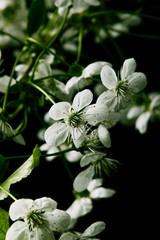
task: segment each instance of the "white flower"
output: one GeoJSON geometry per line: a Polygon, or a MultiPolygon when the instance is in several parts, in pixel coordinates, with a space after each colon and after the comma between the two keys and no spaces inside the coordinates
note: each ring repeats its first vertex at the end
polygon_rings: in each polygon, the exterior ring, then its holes
{"type": "Polygon", "coordinates": [[[101,177],[103,172],[107,175],[110,175],[110,169],[116,170],[117,168],[116,163],[118,163],[118,161],[114,159],[108,158],[106,154],[104,153],[98,152],[94,152],[96,153],[89,153],[83,156],[80,162],[80,166],[83,167],[89,165],[89,167],[79,173],[76,177],[73,184],[74,189],[78,192],[81,192],[85,190],[88,186],[91,181],[95,175],[101,177]]]}
{"type": "Polygon", "coordinates": [[[148,95],[149,100],[146,104],[138,106],[134,106],[130,108],[127,114],[127,118],[130,120],[131,119],[135,119],[135,128],[142,134],[146,133],[149,121],[149,120],[156,119],[160,119],[160,95],[159,93],[155,93],[153,92],[148,95]]]}
{"type": "Polygon", "coordinates": [[[107,111],[104,105],[97,105],[93,104],[88,106],[92,101],[93,95],[91,91],[86,89],[78,93],[77,93],[73,100],[72,106],[69,102],[60,102],[52,106],[49,112],[50,117],[58,121],[48,128],[45,133],[45,139],[48,145],[53,146],[58,146],[65,142],[67,139],[70,140],[70,135],[76,147],[79,147],[84,140],[89,128],[88,125],[94,126],[106,118],[107,111]],[[81,136],[81,140],[79,140],[81,136]]]}
{"type": "Polygon", "coordinates": [[[52,232],[62,232],[67,229],[70,222],[70,218],[68,214],[64,211],[57,209],[57,202],[50,198],[45,197],[38,199],[34,200],[30,199],[20,199],[11,204],[9,211],[10,218],[15,221],[9,229],[6,235],[6,240],[17,240],[21,239],[26,240],[34,239],[41,240],[55,240],[54,233],[52,232]]]}
{"type": "Polygon", "coordinates": [[[90,5],[91,6],[96,6],[100,5],[100,4],[99,0],[55,0],[55,6],[57,6],[59,8],[58,11],[61,16],[64,12],[64,11],[67,7],[72,5],[71,12],[72,13],[80,13],[88,9],[90,5]]]}
{"type": "Polygon", "coordinates": [[[73,232],[75,233],[69,232],[62,234],[62,235],[59,240],[82,240],[86,239],[91,240],[89,239],[96,240],[100,240],[96,238],[97,239],[93,238],[93,237],[97,235],[103,231],[105,229],[106,225],[105,223],[101,221],[98,221],[94,223],[89,226],[83,233],[81,233],[73,232]]]}
{"type": "Polygon", "coordinates": [[[143,73],[139,72],[135,72],[136,67],[136,63],[134,59],[132,58],[131,58],[124,61],[123,66],[121,69],[120,74],[120,79],[118,79],[115,72],[111,67],[106,65],[102,68],[101,75],[102,82],[103,84],[108,90],[101,94],[97,100],[97,103],[105,103],[110,110],[113,111],[118,111],[125,108],[130,104],[133,94],[137,93],[145,88],[146,84],[147,84],[146,77],[143,73]]]}
{"type": "MultiPolygon", "coordinates": [[[[93,208],[92,200],[96,200],[105,198],[109,198],[113,196],[115,194],[115,190],[108,188],[106,188],[102,187],[103,180],[100,177],[99,179],[95,179],[91,180],[91,181],[87,187],[87,194],[85,191],[85,195],[83,198],[83,194],[82,192],[82,197],[78,195],[77,199],[76,199],[66,211],[70,216],[71,218],[71,222],[70,227],[71,225],[73,226],[75,222],[76,219],[85,215],[90,212],[93,208]]],[[[75,195],[77,194],[76,192],[75,195]]]]}
{"type": "Polygon", "coordinates": [[[98,61],[90,64],[85,68],[83,70],[81,76],[77,77],[72,77],[66,84],[66,85],[65,89],[67,93],[72,95],[75,90],[80,90],[84,88],[89,85],[92,81],[89,78],[93,77],[100,74],[102,67],[105,65],[111,66],[111,64],[107,62],[103,61],[98,61]]]}

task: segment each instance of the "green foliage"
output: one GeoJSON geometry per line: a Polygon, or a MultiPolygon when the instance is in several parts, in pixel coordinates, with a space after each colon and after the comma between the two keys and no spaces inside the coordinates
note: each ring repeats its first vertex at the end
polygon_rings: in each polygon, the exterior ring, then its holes
{"type": "MultiPolygon", "coordinates": [[[[17,170],[6,179],[6,181],[1,184],[2,187],[8,192],[9,192],[10,186],[15,183],[20,181],[24,178],[25,178],[31,173],[33,169],[39,165],[39,163],[40,151],[38,146],[37,144],[33,151],[33,153],[29,158],[29,159],[24,162],[17,170]]],[[[0,188],[0,200],[2,200],[8,196],[8,194],[2,190],[0,188]]]]}
{"type": "Polygon", "coordinates": [[[0,240],[5,240],[5,236],[7,231],[9,227],[9,216],[8,212],[1,208],[0,209],[0,240]]]}
{"type": "Polygon", "coordinates": [[[45,20],[46,12],[45,4],[44,0],[34,0],[31,5],[30,9],[29,10],[28,17],[27,32],[29,36],[36,32],[39,28],[43,24],[45,20]]]}
{"type": "Polygon", "coordinates": [[[75,76],[78,77],[82,74],[83,68],[82,66],[75,62],[76,63],[74,63],[69,67],[69,71],[68,72],[71,76],[75,76]]]}

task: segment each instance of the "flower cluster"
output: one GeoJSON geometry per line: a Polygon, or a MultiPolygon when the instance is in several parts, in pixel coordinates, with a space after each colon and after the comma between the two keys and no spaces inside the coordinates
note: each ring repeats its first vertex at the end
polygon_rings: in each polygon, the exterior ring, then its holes
{"type": "MultiPolygon", "coordinates": [[[[138,70],[142,67],[132,51],[132,55],[128,57],[129,53],[125,54],[118,44],[117,38],[122,36],[125,44],[125,35],[149,37],[147,34],[133,33],[131,28],[142,24],[143,17],[154,20],[158,18],[141,13],[143,7],[139,6],[138,11],[116,10],[110,1],[90,0],[36,0],[32,1],[20,0],[0,0],[0,152],[0,201],[9,196],[15,201],[8,207],[10,220],[14,223],[10,224],[7,211],[0,208],[0,238],[8,240],[92,240],[105,229],[106,224],[99,219],[78,231],[78,221],[93,210],[96,204],[114,196],[118,191],[109,186],[108,177],[112,177],[113,171],[117,171],[121,161],[117,157],[118,151],[112,151],[115,141],[111,139],[121,124],[134,127],[141,134],[145,134],[149,127],[149,122],[160,121],[160,93],[154,91],[145,93],[149,77],[138,70]],[[49,174],[49,170],[39,177],[43,179],[44,185],[37,184],[41,193],[43,188],[49,185],[49,193],[53,194],[54,187],[63,180],[63,189],[58,186],[60,192],[67,200],[62,199],[65,204],[64,210],[57,209],[57,202],[49,197],[44,197],[33,200],[27,197],[21,198],[21,194],[11,190],[11,186],[27,177],[38,164],[44,164],[49,168],[54,164],[54,170],[51,179],[57,175],[60,180],[45,183],[45,174],[49,174]],[[28,159],[8,177],[5,177],[14,165],[15,161],[8,163],[10,159],[25,159],[33,142],[36,146],[28,159]],[[72,182],[68,184],[72,193],[71,202],[67,190],[67,178],[61,173],[64,169],[72,182]],[[23,156],[17,156],[17,152],[23,152],[23,156]],[[56,169],[63,165],[63,169],[56,169]],[[99,48],[104,54],[99,53],[99,48]],[[14,147],[17,142],[19,147],[14,147]]],[[[152,39],[160,37],[156,35],[152,39]]],[[[7,200],[4,205],[9,204],[7,200]]]]}
{"type": "Polygon", "coordinates": [[[16,240],[21,239],[28,240],[35,239],[42,240],[46,239],[51,240],[55,240],[55,234],[58,233],[60,237],[59,239],[73,239],[73,235],[74,236],[80,236],[74,239],[79,239],[85,237],[87,240],[89,236],[90,237],[97,235],[105,229],[105,222],[98,222],[94,223],[86,229],[84,233],[81,234],[77,233],[71,233],[68,228],[70,223],[70,215],[65,211],[57,209],[57,202],[50,198],[46,197],[42,197],[42,198],[34,200],[30,199],[20,199],[11,204],[9,212],[10,217],[14,222],[7,232],[5,240],[16,240]]]}

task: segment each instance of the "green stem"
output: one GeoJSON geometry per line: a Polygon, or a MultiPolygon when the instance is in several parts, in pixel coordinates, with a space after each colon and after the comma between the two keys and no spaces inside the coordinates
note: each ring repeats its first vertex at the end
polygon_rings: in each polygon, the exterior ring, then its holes
{"type": "Polygon", "coordinates": [[[51,104],[55,104],[55,102],[49,95],[49,94],[44,91],[41,87],[30,81],[29,80],[28,84],[39,90],[41,92],[53,103],[51,104]]]}
{"type": "Polygon", "coordinates": [[[35,44],[44,50],[45,50],[49,53],[53,55],[58,59],[65,65],[68,67],[70,67],[70,65],[57,55],[53,50],[49,49],[45,46],[43,45],[35,39],[30,37],[29,37],[26,39],[30,42],[34,43],[35,44]]]}
{"type": "Polygon", "coordinates": [[[82,50],[82,45],[83,31],[83,26],[80,27],[78,42],[79,43],[78,46],[78,50],[76,62],[77,64],[79,62],[82,50]]]}
{"type": "Polygon", "coordinates": [[[16,110],[11,114],[8,115],[9,119],[13,119],[16,115],[17,117],[17,115],[23,108],[23,104],[20,104],[16,110]]]}
{"type": "Polygon", "coordinates": [[[9,36],[9,37],[23,45],[25,45],[25,42],[18,38],[9,33],[2,30],[0,30],[0,35],[5,35],[9,36]]]}
{"type": "Polygon", "coordinates": [[[7,88],[4,98],[3,102],[2,111],[5,111],[6,107],[6,105],[9,93],[9,89],[12,81],[15,69],[16,66],[19,60],[23,54],[23,48],[22,50],[17,57],[15,61],[12,69],[10,78],[7,88]]]}
{"type": "Polygon", "coordinates": [[[6,193],[8,195],[15,201],[17,200],[13,195],[0,185],[0,189],[6,193]]]}
{"type": "Polygon", "coordinates": [[[17,134],[17,135],[21,133],[26,129],[28,121],[27,110],[28,109],[24,108],[24,118],[22,122],[23,123],[19,123],[21,124],[16,128],[17,134]]]}
{"type": "Polygon", "coordinates": [[[45,49],[44,47],[42,51],[41,51],[36,59],[35,63],[34,64],[32,74],[30,80],[32,81],[34,77],[34,74],[37,68],[39,61],[39,60],[41,57],[45,52],[56,40],[60,34],[63,28],[67,18],[69,10],[69,8],[67,8],[65,15],[60,26],[60,27],[57,32],[56,35],[55,35],[51,38],[45,43],[45,49]]]}
{"type": "Polygon", "coordinates": [[[74,179],[74,178],[71,171],[65,158],[63,156],[62,160],[63,158],[63,162],[69,177],[73,183],[74,179]]]}
{"type": "MultiPolygon", "coordinates": [[[[62,151],[49,154],[43,154],[39,157],[44,157],[53,156],[60,155],[70,151],[75,150],[75,148],[71,147],[73,148],[69,148],[62,151]]],[[[16,156],[6,157],[4,158],[8,160],[13,159],[28,158],[31,156],[29,155],[19,155],[21,156],[16,156]]]]}
{"type": "Polygon", "coordinates": [[[35,82],[39,82],[44,80],[47,79],[61,77],[66,77],[66,76],[70,77],[70,74],[64,73],[66,74],[57,74],[49,75],[41,78],[37,78],[36,77],[35,82]]]}

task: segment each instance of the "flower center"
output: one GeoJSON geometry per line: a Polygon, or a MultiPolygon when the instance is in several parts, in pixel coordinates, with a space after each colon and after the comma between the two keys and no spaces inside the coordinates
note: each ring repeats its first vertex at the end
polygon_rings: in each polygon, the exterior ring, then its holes
{"type": "Polygon", "coordinates": [[[119,95],[123,96],[127,94],[128,86],[128,82],[120,80],[119,80],[117,84],[115,89],[117,93],[117,97],[119,95]]]}
{"type": "Polygon", "coordinates": [[[32,210],[31,212],[27,213],[27,222],[29,225],[29,229],[31,232],[33,228],[38,227],[39,227],[44,224],[43,214],[44,212],[36,210],[32,210]]]}
{"type": "Polygon", "coordinates": [[[85,123],[85,122],[82,118],[81,116],[82,114],[78,112],[74,112],[72,111],[71,115],[68,117],[67,122],[69,126],[74,127],[79,127],[80,125],[85,123]]]}
{"type": "Polygon", "coordinates": [[[96,161],[92,163],[94,166],[95,170],[95,174],[99,177],[103,177],[103,173],[104,173],[108,176],[110,176],[110,171],[111,169],[115,171],[116,171],[117,167],[118,160],[117,162],[117,160],[108,158],[104,156],[103,156],[96,161]]]}

